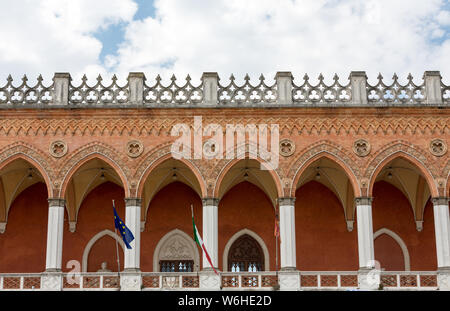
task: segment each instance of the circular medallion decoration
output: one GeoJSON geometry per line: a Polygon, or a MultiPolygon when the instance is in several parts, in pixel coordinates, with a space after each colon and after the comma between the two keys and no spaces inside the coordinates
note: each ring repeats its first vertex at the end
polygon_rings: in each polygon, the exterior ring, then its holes
{"type": "Polygon", "coordinates": [[[67,153],[68,149],[67,144],[63,141],[58,141],[55,141],[50,144],[49,151],[52,156],[58,158],[62,157],[67,153]]]}
{"type": "Polygon", "coordinates": [[[203,143],[203,155],[204,155],[206,159],[213,159],[219,155],[220,150],[218,147],[218,145],[214,139],[209,139],[203,143]]]}
{"type": "Polygon", "coordinates": [[[133,141],[129,141],[126,146],[127,155],[133,158],[140,156],[143,152],[144,148],[142,143],[141,142],[136,140],[131,140],[133,141]]]}
{"type": "Polygon", "coordinates": [[[430,143],[430,151],[433,155],[438,156],[443,156],[447,151],[447,146],[445,142],[443,140],[439,139],[433,139],[430,143]]]}
{"type": "Polygon", "coordinates": [[[282,156],[286,157],[290,156],[294,153],[295,149],[295,145],[293,141],[289,139],[285,138],[286,139],[282,139],[279,144],[279,151],[282,156]]]}
{"type": "Polygon", "coordinates": [[[370,143],[366,140],[364,139],[357,139],[353,144],[353,149],[354,153],[361,157],[367,156],[370,153],[371,147],[370,143]]]}

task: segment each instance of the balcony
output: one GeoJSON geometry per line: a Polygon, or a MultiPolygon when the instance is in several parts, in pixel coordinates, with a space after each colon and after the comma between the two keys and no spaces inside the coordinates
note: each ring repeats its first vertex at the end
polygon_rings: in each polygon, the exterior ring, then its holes
{"type": "MultiPolygon", "coordinates": [[[[357,271],[296,271],[289,274],[299,279],[299,286],[288,290],[333,290],[338,291],[359,290],[358,283],[359,276],[357,271]]],[[[260,291],[283,290],[283,281],[280,273],[272,271],[264,272],[221,272],[217,278],[219,282],[218,290],[228,291],[233,290],[240,290],[244,291],[253,290],[260,291]]],[[[383,271],[378,274],[374,273],[374,280],[379,280],[378,290],[439,290],[437,271],[383,271]]],[[[195,272],[177,273],[143,272],[138,274],[141,281],[141,290],[146,291],[164,290],[181,291],[189,291],[205,289],[202,279],[204,272],[195,272]]],[[[120,291],[120,279],[125,273],[118,274],[111,272],[103,272],[101,273],[62,273],[54,274],[61,285],[60,290],[67,291],[120,291]]],[[[47,290],[48,286],[43,284],[50,281],[45,279],[48,274],[44,273],[5,273],[0,275],[0,291],[32,291],[47,290]]]]}

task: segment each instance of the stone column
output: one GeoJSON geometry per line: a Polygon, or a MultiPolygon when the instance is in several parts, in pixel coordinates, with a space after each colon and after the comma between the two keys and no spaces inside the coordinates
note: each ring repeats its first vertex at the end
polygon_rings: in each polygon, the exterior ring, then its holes
{"type": "Polygon", "coordinates": [[[281,268],[279,274],[279,278],[280,290],[298,290],[300,287],[300,275],[298,271],[296,271],[296,252],[295,209],[295,197],[278,198],[279,210],[280,232],[280,250],[281,268]]]}
{"type": "MultiPolygon", "coordinates": [[[[215,198],[205,198],[201,201],[203,202],[202,233],[202,237],[203,241],[212,261],[214,268],[218,269],[218,207],[219,199],[215,198]]],[[[213,271],[207,259],[205,254],[203,252],[203,261],[202,270],[206,270],[213,271]]]]}
{"type": "Polygon", "coordinates": [[[64,216],[65,200],[56,198],[48,199],[49,204],[47,238],[46,261],[46,270],[42,277],[42,288],[45,290],[62,290],[62,277],[61,273],[62,261],[63,234],[64,226],[64,216]]]}
{"type": "MultiPolygon", "coordinates": [[[[218,210],[219,198],[204,198],[202,201],[203,206],[202,229],[202,238],[215,269],[218,270],[218,210]]],[[[200,288],[207,290],[216,290],[220,289],[221,282],[220,281],[220,276],[216,275],[209,263],[204,252],[203,252],[202,263],[202,271],[200,275],[200,288]]]]}
{"type": "Polygon", "coordinates": [[[357,197],[355,199],[357,215],[358,243],[359,267],[359,272],[358,276],[359,286],[362,289],[377,289],[379,286],[379,273],[374,270],[375,266],[373,230],[372,217],[372,198],[366,197],[357,197]]]}
{"type": "Polygon", "coordinates": [[[438,285],[441,290],[450,290],[450,234],[449,201],[449,197],[437,197],[432,199],[433,204],[435,228],[436,246],[438,273],[438,285]]]}
{"type": "Polygon", "coordinates": [[[286,197],[284,198],[278,198],[279,205],[280,235],[280,248],[281,270],[288,271],[296,271],[296,253],[295,220],[295,197],[286,197]]]}
{"type": "Polygon", "coordinates": [[[140,228],[141,224],[140,220],[141,216],[141,199],[137,198],[125,198],[126,213],[125,218],[125,223],[134,236],[134,240],[130,243],[131,249],[125,248],[124,257],[124,270],[121,274],[120,280],[121,286],[121,290],[128,291],[137,290],[141,290],[142,279],[140,272],[140,228]]]}

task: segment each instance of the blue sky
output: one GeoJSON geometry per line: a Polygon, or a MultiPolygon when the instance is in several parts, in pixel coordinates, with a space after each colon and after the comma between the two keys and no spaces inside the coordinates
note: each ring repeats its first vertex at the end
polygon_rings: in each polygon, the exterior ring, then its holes
{"type": "Polygon", "coordinates": [[[85,74],[91,79],[100,74],[107,78],[115,74],[123,81],[130,71],[144,72],[148,80],[153,80],[159,73],[163,79],[169,79],[172,74],[182,78],[189,74],[193,83],[198,82],[204,71],[216,71],[224,84],[232,72],[241,81],[247,72],[256,81],[261,73],[267,77],[269,84],[277,71],[292,71],[297,83],[307,72],[313,82],[321,72],[329,83],[336,72],[345,84],[351,71],[365,71],[372,82],[380,72],[388,81],[395,71],[403,81],[410,72],[419,84],[425,70],[440,70],[445,82],[450,84],[450,0],[213,0],[41,0],[32,4],[30,0],[0,0],[0,36],[4,44],[0,44],[0,82],[10,74],[17,80],[25,73],[32,79],[42,73],[45,80],[50,80],[55,72],[70,72],[75,81],[85,74]]]}
{"type": "MultiPolygon", "coordinates": [[[[102,42],[102,49],[99,57],[101,62],[104,62],[106,55],[110,54],[115,55],[119,46],[124,40],[125,29],[129,23],[127,22],[121,22],[119,23],[110,25],[108,28],[100,30],[94,34],[96,38],[102,42]]],[[[135,0],[138,6],[137,12],[133,15],[133,20],[142,20],[148,17],[155,17],[154,0],[135,0]]]]}

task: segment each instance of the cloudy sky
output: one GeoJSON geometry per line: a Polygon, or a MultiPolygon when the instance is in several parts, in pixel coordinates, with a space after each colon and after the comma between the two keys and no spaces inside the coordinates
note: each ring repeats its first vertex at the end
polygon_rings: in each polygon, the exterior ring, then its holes
{"type": "Polygon", "coordinates": [[[75,81],[85,72],[91,79],[101,73],[106,79],[116,72],[121,81],[132,71],[143,71],[150,82],[159,73],[166,80],[173,74],[182,79],[189,73],[195,82],[199,81],[203,71],[216,71],[225,83],[232,72],[241,79],[247,72],[255,82],[261,73],[271,80],[277,71],[291,71],[298,83],[306,72],[314,79],[321,71],[329,82],[336,71],[345,83],[351,70],[365,70],[371,82],[381,72],[388,83],[395,71],[403,79],[411,71],[415,82],[421,82],[424,70],[440,70],[445,82],[450,83],[450,0],[203,0],[0,0],[0,85],[4,84],[8,73],[17,79],[26,73],[32,82],[40,72],[49,83],[54,72],[70,72],[75,81]]]}

